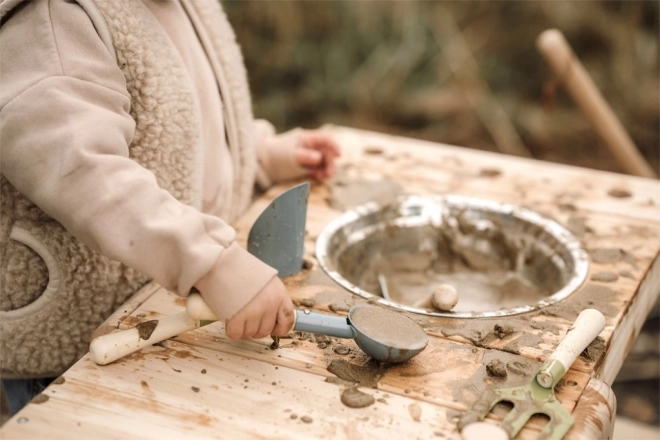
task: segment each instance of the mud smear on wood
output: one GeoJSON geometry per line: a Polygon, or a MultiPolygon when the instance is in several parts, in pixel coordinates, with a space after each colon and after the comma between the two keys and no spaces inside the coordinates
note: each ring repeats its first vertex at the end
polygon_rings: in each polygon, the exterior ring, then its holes
{"type": "Polygon", "coordinates": [[[450,329],[439,329],[445,337],[455,336],[459,336],[471,342],[476,346],[481,347],[488,347],[494,344],[502,345],[499,341],[503,341],[508,342],[500,349],[504,351],[516,354],[520,352],[521,347],[538,347],[543,340],[540,334],[530,333],[529,328],[530,327],[529,320],[523,319],[508,319],[510,323],[517,321],[521,324],[515,327],[511,324],[495,324],[490,320],[482,320],[466,321],[462,327],[450,329]]]}
{"type": "Polygon", "coordinates": [[[594,339],[580,355],[590,361],[594,362],[599,360],[603,357],[606,352],[606,347],[603,339],[599,336],[594,339]]]}
{"type": "Polygon", "coordinates": [[[332,359],[328,365],[327,370],[339,378],[364,387],[376,388],[378,382],[389,368],[386,366],[382,366],[376,361],[370,361],[362,366],[351,363],[341,359],[332,359]]]}
{"type": "Polygon", "coordinates": [[[452,393],[453,397],[458,401],[465,404],[469,407],[479,398],[488,387],[513,387],[523,385],[529,382],[540,366],[540,363],[534,362],[526,358],[495,350],[485,350],[481,361],[482,365],[472,377],[467,381],[455,381],[452,393]],[[493,366],[497,366],[497,374],[493,375],[493,366]]]}
{"type": "Polygon", "coordinates": [[[159,321],[157,320],[151,320],[136,325],[135,327],[139,334],[140,339],[147,340],[150,338],[153,332],[158,325],[159,321]]]}
{"type": "Polygon", "coordinates": [[[618,280],[619,276],[617,273],[613,272],[606,271],[604,272],[599,272],[592,275],[590,279],[593,281],[610,283],[608,282],[614,282],[618,280]]]}
{"type": "Polygon", "coordinates": [[[559,303],[542,309],[539,313],[543,315],[560,317],[568,322],[573,322],[582,310],[589,308],[594,308],[598,310],[606,316],[617,316],[620,310],[620,307],[617,302],[619,298],[619,293],[609,287],[592,283],[589,283],[581,288],[579,295],[574,295],[559,303]]]}
{"type": "Polygon", "coordinates": [[[40,404],[47,402],[49,400],[49,396],[47,394],[41,393],[31,399],[29,403],[40,404]]]}
{"type": "Polygon", "coordinates": [[[597,248],[588,250],[588,252],[593,262],[600,264],[615,264],[621,261],[623,261],[636,268],[639,259],[621,249],[615,248],[597,248]]]}
{"type": "Polygon", "coordinates": [[[340,400],[345,405],[352,408],[362,408],[372,405],[376,401],[374,397],[359,390],[359,387],[377,388],[377,383],[383,376],[388,369],[388,367],[372,360],[363,365],[358,365],[339,359],[332,359],[327,367],[327,370],[338,377],[328,377],[325,382],[336,384],[345,387],[341,394],[340,400]]]}
{"type": "Polygon", "coordinates": [[[368,180],[359,178],[355,179],[348,178],[346,169],[339,169],[331,185],[331,195],[329,203],[332,208],[340,211],[354,207],[369,202],[375,202],[381,204],[387,204],[403,193],[403,189],[400,184],[390,179],[368,180]]]}

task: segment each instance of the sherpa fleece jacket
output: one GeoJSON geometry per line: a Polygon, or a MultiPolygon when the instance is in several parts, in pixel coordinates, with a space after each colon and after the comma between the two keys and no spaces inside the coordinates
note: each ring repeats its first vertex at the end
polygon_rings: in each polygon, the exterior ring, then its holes
{"type": "Polygon", "coordinates": [[[59,375],[87,352],[92,332],[121,304],[151,279],[185,298],[194,286],[214,286],[200,292],[221,320],[229,318],[250,301],[277,272],[234,243],[235,232],[229,225],[249,206],[256,179],[263,185],[302,174],[292,155],[299,138],[296,131],[276,136],[271,125],[253,119],[245,69],[235,36],[217,0],[46,0],[36,1],[4,0],[0,5],[0,289],[0,353],[2,378],[17,378],[59,375]]]}

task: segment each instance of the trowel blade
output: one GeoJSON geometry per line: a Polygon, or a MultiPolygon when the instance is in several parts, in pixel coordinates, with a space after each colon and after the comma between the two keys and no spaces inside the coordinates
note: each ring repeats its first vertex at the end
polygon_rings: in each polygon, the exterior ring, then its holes
{"type": "Polygon", "coordinates": [[[311,184],[305,182],[290,189],[275,198],[257,219],[249,232],[247,246],[249,252],[278,271],[278,277],[283,278],[298,273],[302,268],[303,264],[304,244],[308,198],[311,184]]]}

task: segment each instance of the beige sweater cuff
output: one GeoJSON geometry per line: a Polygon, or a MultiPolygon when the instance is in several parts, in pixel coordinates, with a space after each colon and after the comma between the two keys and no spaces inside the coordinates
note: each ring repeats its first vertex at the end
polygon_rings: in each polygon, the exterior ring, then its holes
{"type": "Polygon", "coordinates": [[[277,273],[275,269],[267,265],[241,247],[237,243],[233,243],[222,252],[215,265],[208,274],[203,277],[195,286],[208,305],[220,320],[226,320],[232,317],[253,299],[277,273]]]}

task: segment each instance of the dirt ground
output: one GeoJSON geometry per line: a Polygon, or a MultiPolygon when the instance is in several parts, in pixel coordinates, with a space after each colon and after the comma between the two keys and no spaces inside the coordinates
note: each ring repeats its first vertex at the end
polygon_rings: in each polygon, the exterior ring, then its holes
{"type": "Polygon", "coordinates": [[[533,158],[617,172],[623,171],[568,94],[558,86],[557,79],[535,46],[538,35],[548,28],[560,29],[597,86],[638,147],[657,172],[659,166],[658,1],[599,1],[559,2],[541,1],[461,2],[379,1],[357,2],[245,1],[225,3],[226,9],[244,53],[253,93],[255,113],[273,122],[280,131],[298,126],[313,127],[326,123],[342,124],[490,151],[504,151],[518,143],[533,158]]]}

